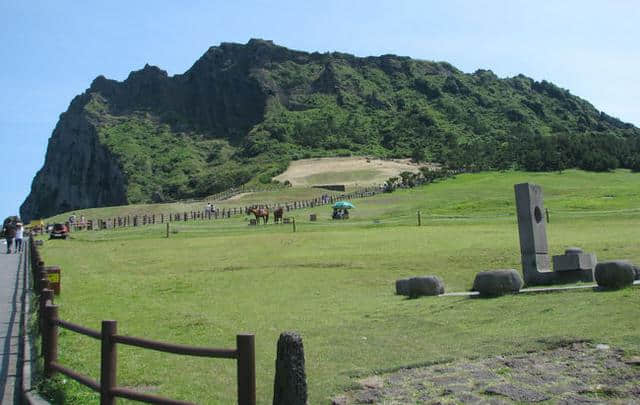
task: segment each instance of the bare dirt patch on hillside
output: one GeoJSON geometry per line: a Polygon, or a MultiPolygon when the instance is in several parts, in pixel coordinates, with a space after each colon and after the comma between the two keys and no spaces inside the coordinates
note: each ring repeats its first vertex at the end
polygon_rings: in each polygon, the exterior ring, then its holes
{"type": "Polygon", "coordinates": [[[236,194],[224,200],[225,201],[231,201],[238,200],[244,197],[253,194],[249,192],[245,192],[247,193],[242,193],[236,194]]]}
{"type": "MultiPolygon", "coordinates": [[[[418,172],[421,167],[428,164],[417,164],[408,159],[385,160],[362,157],[336,157],[334,158],[322,158],[298,160],[291,163],[286,171],[273,179],[283,182],[287,180],[294,186],[308,186],[326,184],[360,185],[381,184],[390,177],[397,176],[403,171],[418,172]]],[[[429,165],[435,167],[437,165],[429,165]]]]}
{"type": "Polygon", "coordinates": [[[549,403],[560,404],[640,404],[640,358],[627,356],[621,351],[606,346],[582,342],[576,342],[549,350],[510,356],[502,356],[470,361],[460,361],[419,368],[405,369],[393,373],[367,378],[360,381],[360,387],[334,399],[333,403],[342,405],[367,403],[372,404],[455,404],[462,403],[485,404],[549,403]]]}

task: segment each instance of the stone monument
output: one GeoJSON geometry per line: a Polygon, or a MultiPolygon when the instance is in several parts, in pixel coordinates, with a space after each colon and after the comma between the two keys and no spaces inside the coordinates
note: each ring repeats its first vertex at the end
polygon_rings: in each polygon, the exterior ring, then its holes
{"type": "Polygon", "coordinates": [[[596,264],[596,258],[594,254],[585,253],[579,248],[570,248],[566,250],[564,255],[553,256],[554,267],[552,271],[547,240],[542,190],[539,185],[523,183],[514,185],[515,193],[517,214],[521,256],[521,260],[523,268],[524,281],[527,286],[560,283],[571,283],[580,281],[593,282],[593,270],[596,264]]]}

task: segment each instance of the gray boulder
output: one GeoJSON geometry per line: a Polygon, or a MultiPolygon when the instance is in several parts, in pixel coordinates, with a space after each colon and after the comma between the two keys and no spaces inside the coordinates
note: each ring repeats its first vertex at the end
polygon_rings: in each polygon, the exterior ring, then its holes
{"type": "Polygon", "coordinates": [[[640,267],[635,265],[633,265],[633,266],[635,273],[635,278],[636,280],[640,280],[640,267]]]}
{"type": "Polygon", "coordinates": [[[633,265],[629,261],[621,260],[599,262],[595,269],[595,278],[598,285],[602,287],[614,289],[622,288],[633,284],[634,279],[636,276],[636,272],[633,265]]]}
{"type": "Polygon", "coordinates": [[[409,283],[410,279],[408,278],[404,278],[406,279],[400,279],[396,280],[395,284],[396,290],[396,294],[399,295],[409,296],[410,291],[409,288],[409,283]]]}
{"type": "Polygon", "coordinates": [[[499,296],[510,293],[517,293],[523,287],[523,281],[519,273],[514,269],[501,269],[481,272],[476,275],[473,286],[473,290],[479,292],[481,296],[492,297],[499,296]]]}
{"type": "Polygon", "coordinates": [[[444,283],[439,277],[435,276],[422,276],[418,277],[414,277],[409,280],[409,296],[413,298],[421,296],[432,296],[439,295],[444,293],[444,283]]]}

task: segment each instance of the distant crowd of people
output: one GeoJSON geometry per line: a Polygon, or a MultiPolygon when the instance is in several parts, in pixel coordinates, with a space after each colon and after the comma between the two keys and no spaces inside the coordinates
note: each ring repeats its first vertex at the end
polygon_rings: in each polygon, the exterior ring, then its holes
{"type": "Polygon", "coordinates": [[[214,211],[215,213],[217,208],[209,202],[206,206],[205,208],[205,212],[207,215],[213,213],[214,211]]]}
{"type": "Polygon", "coordinates": [[[86,227],[87,223],[86,219],[82,214],[78,222],[75,212],[69,217],[68,221],[70,226],[74,226],[77,228],[82,228],[86,227]]]}

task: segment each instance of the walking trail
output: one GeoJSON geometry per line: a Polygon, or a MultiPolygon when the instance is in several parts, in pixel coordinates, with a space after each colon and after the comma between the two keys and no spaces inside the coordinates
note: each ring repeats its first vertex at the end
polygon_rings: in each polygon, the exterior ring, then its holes
{"type": "Polygon", "coordinates": [[[21,371],[22,367],[19,342],[21,331],[20,327],[22,307],[23,284],[20,269],[24,266],[25,254],[6,254],[6,245],[2,244],[0,248],[0,346],[1,350],[0,357],[0,404],[20,404],[21,371]]]}

